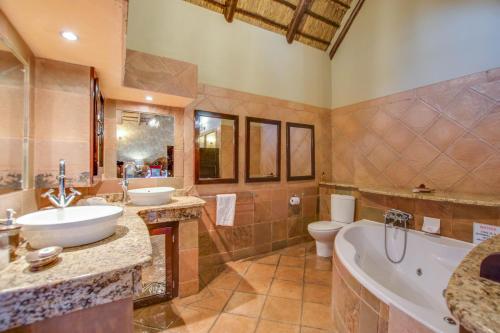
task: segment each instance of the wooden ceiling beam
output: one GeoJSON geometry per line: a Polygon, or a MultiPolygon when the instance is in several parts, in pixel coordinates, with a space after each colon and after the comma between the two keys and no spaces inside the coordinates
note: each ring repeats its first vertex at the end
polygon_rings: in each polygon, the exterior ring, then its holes
{"type": "MultiPolygon", "coordinates": [[[[247,11],[243,9],[237,8],[236,13],[262,22],[268,25],[280,30],[285,31],[287,30],[287,26],[274,21],[255,13],[247,11]]],[[[330,45],[330,42],[326,40],[317,37],[303,32],[297,31],[296,34],[304,37],[324,45],[326,47],[330,45]]]]}
{"type": "Polygon", "coordinates": [[[331,60],[334,56],[339,47],[357,15],[362,7],[364,3],[364,0],[358,0],[357,4],[356,5],[350,15],[345,25],[342,29],[339,35],[329,53],[330,58],[331,60]]]}
{"type": "MultiPolygon", "coordinates": [[[[310,16],[324,23],[332,26],[336,28],[337,28],[341,25],[339,23],[326,17],[321,15],[314,12],[309,9],[306,10],[306,15],[310,16]]],[[[272,0],[275,2],[288,7],[289,8],[295,11],[297,7],[292,3],[286,0],[272,0]]]]}
{"type": "Polygon", "coordinates": [[[292,43],[305,14],[311,2],[311,0],[299,0],[299,2],[296,8],[292,19],[288,27],[288,28],[286,36],[288,43],[292,43]]]}
{"type": "Polygon", "coordinates": [[[347,5],[349,4],[342,2],[344,1],[336,0],[330,0],[334,3],[342,7],[347,10],[350,9],[350,5],[347,5]]]}
{"type": "Polygon", "coordinates": [[[332,26],[339,29],[340,25],[339,23],[327,18],[323,16],[313,12],[309,10],[307,10],[306,13],[306,15],[310,16],[322,22],[332,26]]]}
{"type": "Polygon", "coordinates": [[[224,10],[224,16],[227,22],[231,23],[233,20],[234,16],[237,6],[238,0],[226,0],[226,2],[224,10]]]}

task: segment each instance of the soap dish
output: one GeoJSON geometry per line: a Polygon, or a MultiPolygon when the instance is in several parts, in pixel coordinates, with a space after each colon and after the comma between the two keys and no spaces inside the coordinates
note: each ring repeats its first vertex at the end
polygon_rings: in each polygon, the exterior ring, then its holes
{"type": "Polygon", "coordinates": [[[59,255],[62,251],[62,247],[55,246],[48,247],[29,253],[25,256],[25,260],[29,263],[32,270],[37,270],[44,266],[46,266],[56,261],[59,255]]]}

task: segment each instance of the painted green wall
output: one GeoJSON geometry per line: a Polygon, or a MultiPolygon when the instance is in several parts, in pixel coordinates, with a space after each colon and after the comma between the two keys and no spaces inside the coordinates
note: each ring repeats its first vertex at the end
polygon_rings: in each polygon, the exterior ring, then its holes
{"type": "Polygon", "coordinates": [[[129,0],[129,7],[127,42],[127,48],[198,64],[199,82],[206,84],[262,95],[324,107],[330,107],[331,95],[330,61],[326,52],[296,42],[291,45],[287,44],[285,37],[240,21],[235,19],[231,24],[227,23],[222,15],[180,0],[129,0]]]}
{"type": "Polygon", "coordinates": [[[334,58],[332,62],[332,107],[339,107],[441,81],[493,68],[500,67],[500,0],[367,0],[334,58]]]}

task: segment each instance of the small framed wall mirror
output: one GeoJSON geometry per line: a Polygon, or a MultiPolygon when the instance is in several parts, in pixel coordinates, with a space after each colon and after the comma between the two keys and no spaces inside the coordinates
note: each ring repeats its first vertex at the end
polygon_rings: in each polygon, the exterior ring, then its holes
{"type": "Polygon", "coordinates": [[[287,181],[302,180],[310,180],[315,178],[315,162],[314,125],[310,125],[287,122],[286,126],[287,168],[287,181]]]}
{"type": "Polygon", "coordinates": [[[26,86],[29,78],[29,67],[27,63],[16,55],[9,46],[8,41],[0,37],[0,91],[2,98],[0,108],[0,115],[2,119],[0,123],[0,149],[2,158],[0,164],[0,194],[21,190],[28,187],[27,178],[29,168],[27,159],[28,149],[26,137],[29,126],[28,121],[28,98],[26,86]]]}
{"type": "Polygon", "coordinates": [[[125,171],[128,178],[165,178],[174,176],[174,117],[169,115],[164,115],[152,113],[122,110],[117,110],[117,178],[122,178],[125,171]]]}
{"type": "Polygon", "coordinates": [[[280,181],[281,157],[281,121],[258,118],[246,117],[246,141],[245,145],[246,151],[246,166],[245,170],[246,182],[255,182],[280,181]]]}
{"type": "Polygon", "coordinates": [[[197,110],[195,112],[195,184],[202,184],[233,183],[238,183],[238,138],[239,134],[238,130],[239,124],[238,116],[197,110]]]}

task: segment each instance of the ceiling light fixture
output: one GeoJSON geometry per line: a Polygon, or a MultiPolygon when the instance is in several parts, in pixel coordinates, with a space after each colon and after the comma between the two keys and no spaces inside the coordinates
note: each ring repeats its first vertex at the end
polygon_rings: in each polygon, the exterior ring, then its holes
{"type": "Polygon", "coordinates": [[[153,97],[151,96],[147,96],[144,98],[148,101],[153,101],[153,97]]]}
{"type": "Polygon", "coordinates": [[[70,41],[77,41],[79,38],[74,32],[70,31],[63,31],[60,33],[63,38],[70,41]]]}

